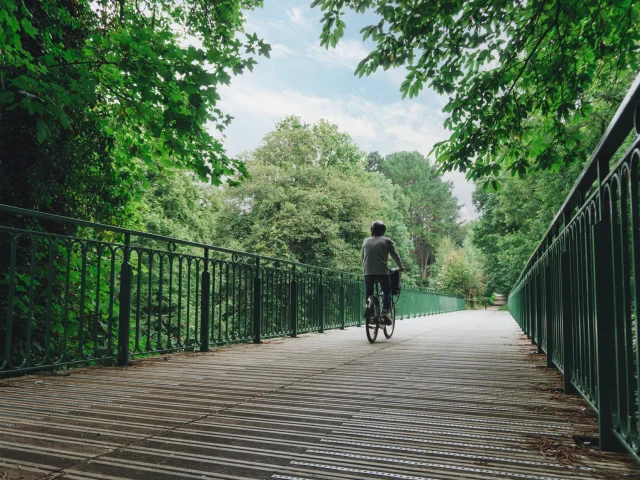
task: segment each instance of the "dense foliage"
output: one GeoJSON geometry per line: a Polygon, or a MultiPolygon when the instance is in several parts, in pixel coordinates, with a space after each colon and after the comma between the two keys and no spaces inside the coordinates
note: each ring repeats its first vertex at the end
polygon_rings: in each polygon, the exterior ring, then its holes
{"type": "Polygon", "coordinates": [[[459,210],[457,199],[452,195],[452,183],[443,181],[435,166],[418,152],[399,152],[387,156],[381,165],[381,169],[384,174],[403,189],[409,200],[408,214],[405,220],[410,232],[421,280],[426,280],[428,267],[434,260],[435,248],[442,238],[449,236],[458,236],[459,226],[457,221],[459,210]]]}
{"type": "Polygon", "coordinates": [[[148,174],[178,168],[189,169],[205,181],[220,182],[222,177],[246,173],[244,166],[227,157],[221,142],[210,130],[223,130],[231,119],[218,106],[218,86],[229,83],[231,76],[253,67],[255,54],[269,55],[269,47],[254,35],[244,35],[244,18],[241,10],[262,5],[260,0],[197,0],[188,2],[147,0],[93,1],[85,0],[70,2],[62,0],[32,1],[5,0],[0,5],[0,202],[116,223],[126,221],[135,214],[135,200],[140,198],[148,174]]]}
{"type": "Polygon", "coordinates": [[[589,101],[595,108],[589,120],[581,119],[566,126],[569,137],[565,143],[556,147],[556,154],[574,159],[574,164],[560,167],[557,172],[547,171],[531,172],[523,178],[511,177],[503,172],[498,177],[502,186],[498,191],[489,194],[479,182],[473,196],[474,203],[481,216],[475,227],[474,243],[485,254],[488,290],[507,294],[518,278],[525,264],[537,246],[581,171],[583,166],[600,139],[619,104],[623,99],[632,77],[632,72],[621,73],[623,81],[616,87],[596,89],[590,95],[589,101]],[[578,137],[585,139],[577,144],[569,139],[578,137]]]}
{"type": "Polygon", "coordinates": [[[408,270],[406,281],[428,285],[437,245],[443,238],[451,237],[458,246],[462,245],[463,232],[457,221],[458,207],[449,182],[443,182],[432,164],[417,152],[401,152],[384,157],[375,152],[366,156],[348,135],[326,121],[308,125],[296,117],[287,117],[268,133],[259,148],[242,156],[251,176],[239,186],[229,186],[219,189],[197,182],[193,177],[171,176],[164,185],[152,179],[153,189],[145,196],[143,208],[146,229],[160,234],[192,239],[221,246],[315,265],[360,272],[360,247],[374,219],[384,220],[408,270]],[[370,158],[377,158],[377,168],[370,168],[370,158]]]}
{"type": "Polygon", "coordinates": [[[437,257],[433,286],[439,291],[448,292],[468,298],[479,298],[485,294],[486,288],[484,271],[485,267],[485,259],[481,251],[472,244],[473,231],[470,231],[461,248],[456,246],[449,237],[443,238],[437,247],[436,253],[437,257]]]}
{"type": "Polygon", "coordinates": [[[497,184],[496,177],[502,169],[521,174],[538,169],[552,169],[557,172],[560,165],[572,162],[572,157],[560,146],[585,142],[581,131],[570,129],[570,122],[591,118],[594,107],[589,94],[595,89],[616,86],[620,72],[638,67],[638,47],[640,39],[640,11],[632,0],[585,0],[497,1],[473,0],[461,1],[441,0],[416,2],[411,0],[315,0],[312,6],[320,6],[324,12],[321,44],[335,47],[347,27],[342,17],[348,9],[360,12],[372,10],[380,21],[362,28],[363,40],[372,39],[375,47],[359,64],[355,73],[360,76],[374,72],[379,68],[406,67],[407,76],[401,87],[403,96],[415,97],[426,86],[450,98],[444,110],[449,116],[444,125],[452,130],[450,138],[436,146],[435,152],[444,169],[467,171],[469,177],[497,184]]]}

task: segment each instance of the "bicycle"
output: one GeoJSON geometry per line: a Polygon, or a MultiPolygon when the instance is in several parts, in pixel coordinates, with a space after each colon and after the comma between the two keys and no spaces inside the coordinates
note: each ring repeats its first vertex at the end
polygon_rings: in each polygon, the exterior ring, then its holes
{"type": "Polygon", "coordinates": [[[374,286],[374,295],[369,298],[368,302],[370,310],[365,321],[366,332],[367,338],[370,343],[374,343],[376,341],[380,327],[382,326],[384,335],[388,340],[392,337],[395,327],[395,306],[396,300],[392,295],[391,304],[391,308],[388,316],[392,322],[391,325],[386,325],[381,311],[381,305],[382,301],[380,293],[380,287],[379,282],[376,282],[374,286]]]}

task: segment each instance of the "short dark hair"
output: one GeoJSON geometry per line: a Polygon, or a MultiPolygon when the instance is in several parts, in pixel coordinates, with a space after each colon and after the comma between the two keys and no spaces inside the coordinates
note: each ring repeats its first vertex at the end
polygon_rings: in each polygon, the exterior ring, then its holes
{"type": "Polygon", "coordinates": [[[371,226],[370,231],[371,229],[371,235],[376,236],[380,236],[384,235],[386,231],[386,227],[384,223],[381,221],[374,221],[371,226]]]}

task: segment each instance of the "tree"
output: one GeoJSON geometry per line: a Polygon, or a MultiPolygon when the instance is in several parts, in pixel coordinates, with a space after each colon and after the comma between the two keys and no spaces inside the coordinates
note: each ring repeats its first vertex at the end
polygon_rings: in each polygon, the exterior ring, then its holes
{"type": "Polygon", "coordinates": [[[156,175],[151,175],[149,179],[151,186],[145,193],[139,206],[143,220],[142,224],[144,231],[164,236],[213,245],[217,243],[216,224],[216,216],[221,207],[222,199],[221,191],[209,184],[201,182],[191,173],[177,172],[165,178],[161,178],[156,175]]]}
{"type": "MultiPolygon", "coordinates": [[[[511,177],[505,172],[499,174],[500,189],[491,193],[483,189],[482,182],[478,182],[472,199],[481,217],[475,224],[473,241],[486,257],[486,272],[489,291],[507,294],[517,280],[526,262],[532,254],[580,173],[586,161],[604,133],[611,118],[626,92],[622,87],[595,89],[590,95],[594,111],[591,117],[567,126],[570,135],[568,141],[556,147],[557,155],[574,158],[572,165],[560,166],[557,170],[530,172],[523,178],[511,177]],[[578,143],[572,141],[576,131],[584,140],[578,143]]],[[[611,160],[613,164],[626,149],[624,144],[619,150],[619,154],[611,160]]],[[[621,78],[630,79],[632,72],[621,72],[621,78]]],[[[627,147],[633,139],[628,138],[627,147]]]]}
{"type": "Polygon", "coordinates": [[[367,161],[366,170],[370,172],[382,172],[382,166],[384,158],[379,152],[375,151],[376,152],[370,152],[367,156],[367,161]]]}
{"type": "Polygon", "coordinates": [[[411,235],[414,252],[422,281],[426,280],[428,272],[428,267],[433,261],[436,246],[443,237],[451,235],[459,228],[457,221],[459,210],[457,200],[452,193],[452,183],[444,182],[434,166],[423,156],[418,152],[397,152],[386,157],[382,166],[383,173],[403,190],[409,201],[409,207],[406,215],[405,222],[411,235]]]}
{"type": "Polygon", "coordinates": [[[485,277],[484,273],[485,259],[482,253],[472,243],[473,231],[465,239],[462,247],[456,245],[450,237],[443,237],[437,246],[436,259],[434,266],[434,276],[431,284],[439,291],[463,296],[467,298],[476,298],[485,295],[485,277]]]}
{"type": "Polygon", "coordinates": [[[593,108],[589,94],[594,88],[611,87],[621,83],[619,73],[628,69],[637,70],[640,35],[640,11],[631,0],[557,0],[488,2],[484,0],[455,1],[447,0],[422,1],[350,0],[315,0],[311,6],[320,6],[324,12],[321,45],[335,47],[347,27],[342,17],[348,8],[360,13],[374,9],[378,21],[362,29],[363,40],[372,39],[376,46],[360,63],[354,73],[367,76],[379,68],[406,67],[407,75],[401,86],[403,96],[415,97],[426,85],[449,98],[444,110],[449,115],[444,125],[453,131],[450,138],[436,145],[435,152],[444,169],[467,171],[470,178],[486,180],[495,185],[495,178],[501,169],[522,174],[530,170],[554,168],[573,161],[572,157],[562,155],[557,147],[567,142],[580,143],[583,139],[580,130],[570,136],[567,127],[573,122],[591,118],[593,108]]]}
{"type": "Polygon", "coordinates": [[[189,169],[203,180],[219,183],[223,177],[246,173],[244,167],[227,156],[221,142],[210,131],[210,126],[222,131],[231,119],[218,106],[220,85],[229,83],[231,76],[252,68],[255,63],[254,54],[269,55],[269,47],[254,35],[244,35],[244,19],[241,9],[261,6],[261,0],[197,0],[190,2],[150,0],[90,1],[33,1],[4,0],[0,7],[0,175],[3,181],[0,202],[108,221],[114,216],[122,218],[132,198],[139,198],[148,172],[179,168],[189,169]]]}
{"type": "Polygon", "coordinates": [[[353,141],[347,133],[339,131],[338,126],[321,119],[317,124],[305,124],[300,117],[288,116],[277,124],[275,130],[266,135],[261,146],[255,152],[253,157],[259,158],[262,163],[273,165],[280,165],[287,164],[299,166],[304,165],[327,167],[335,167],[340,170],[361,170],[365,163],[365,155],[353,141]]]}
{"type": "Polygon", "coordinates": [[[402,213],[397,213],[405,204],[401,192],[379,174],[364,172],[365,156],[348,135],[339,131],[337,127],[323,120],[313,125],[303,123],[298,117],[287,117],[266,135],[260,147],[244,156],[251,178],[238,187],[225,188],[223,203],[217,220],[219,240],[226,246],[315,265],[360,272],[360,248],[372,221],[379,218],[389,222],[402,253],[409,253],[406,248],[411,243],[402,223],[402,213]]]}
{"type": "Polygon", "coordinates": [[[581,170],[582,163],[577,163],[572,166],[562,167],[559,173],[545,172],[530,173],[525,180],[503,174],[499,178],[502,185],[499,191],[491,193],[484,191],[481,184],[477,185],[472,198],[481,217],[474,226],[473,242],[486,256],[486,267],[488,291],[507,295],[518,278],[523,267],[540,241],[554,216],[581,170]]]}
{"type": "Polygon", "coordinates": [[[401,187],[395,184],[381,173],[372,173],[369,177],[369,183],[381,197],[383,207],[378,218],[383,220],[387,228],[386,233],[394,242],[403,264],[407,270],[403,275],[403,283],[412,284],[421,280],[420,270],[417,263],[410,229],[406,222],[409,215],[410,201],[401,187]]]}

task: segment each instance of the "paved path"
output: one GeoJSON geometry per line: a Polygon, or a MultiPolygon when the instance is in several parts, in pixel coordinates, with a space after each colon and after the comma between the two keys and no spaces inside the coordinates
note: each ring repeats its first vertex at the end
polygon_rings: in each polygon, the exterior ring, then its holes
{"type": "Polygon", "coordinates": [[[369,345],[362,327],[267,342],[262,345],[235,345],[204,354],[185,354],[138,361],[136,367],[76,369],[68,376],[35,375],[0,382],[0,478],[20,479],[49,478],[106,480],[117,479],[367,479],[503,479],[634,478],[640,471],[627,457],[576,448],[571,434],[594,435],[594,423],[582,401],[554,393],[559,384],[555,373],[546,370],[507,312],[468,311],[399,322],[394,338],[369,345]]]}

